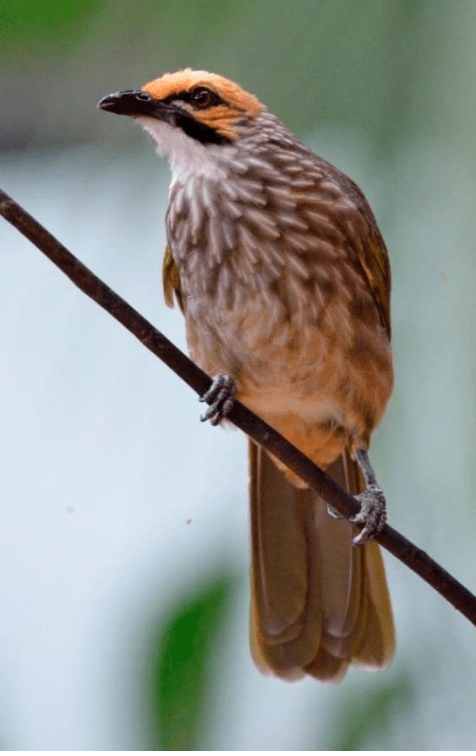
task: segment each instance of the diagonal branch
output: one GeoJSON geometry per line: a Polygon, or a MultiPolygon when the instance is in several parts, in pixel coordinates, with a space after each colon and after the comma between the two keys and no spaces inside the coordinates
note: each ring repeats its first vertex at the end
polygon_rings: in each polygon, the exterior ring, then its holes
{"type": "MultiPolygon", "coordinates": [[[[146,347],[166,364],[200,396],[211,386],[211,379],[151,324],[77,259],[39,223],[6,194],[0,190],[0,213],[70,278],[73,283],[123,325],[146,347]]],[[[254,440],[271,452],[304,480],[328,502],[347,518],[357,513],[361,508],[353,497],[336,483],[331,478],[277,432],[239,402],[235,401],[231,411],[227,418],[254,440]]],[[[466,617],[472,624],[476,626],[476,597],[425,553],[390,526],[386,525],[376,537],[378,542],[428,583],[466,617]]]]}

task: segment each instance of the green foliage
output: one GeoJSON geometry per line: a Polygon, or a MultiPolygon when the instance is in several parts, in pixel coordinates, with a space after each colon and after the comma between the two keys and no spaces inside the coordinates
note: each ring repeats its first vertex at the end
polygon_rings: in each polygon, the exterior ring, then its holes
{"type": "Polygon", "coordinates": [[[30,52],[49,46],[60,44],[62,40],[67,40],[70,45],[86,26],[93,22],[102,5],[101,0],[75,0],[75,2],[63,2],[59,0],[21,0],[20,2],[0,3],[0,28],[3,41],[2,49],[30,52]]]}
{"type": "Polygon", "coordinates": [[[198,750],[203,748],[203,725],[206,702],[210,700],[213,682],[212,665],[220,645],[219,641],[221,632],[226,621],[229,599],[234,587],[234,581],[225,575],[220,575],[215,582],[203,585],[170,610],[158,643],[158,651],[153,670],[153,704],[158,717],[160,747],[164,750],[198,750]]]}

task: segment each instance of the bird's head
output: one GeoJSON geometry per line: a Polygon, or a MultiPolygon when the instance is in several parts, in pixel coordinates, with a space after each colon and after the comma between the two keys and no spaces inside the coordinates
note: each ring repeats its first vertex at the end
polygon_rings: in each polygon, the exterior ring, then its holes
{"type": "Polygon", "coordinates": [[[136,90],[127,90],[108,95],[100,100],[97,107],[117,114],[128,115],[139,121],[152,135],[160,151],[169,157],[173,169],[180,165],[184,168],[186,163],[200,155],[204,156],[206,152],[216,154],[216,148],[230,146],[237,142],[244,131],[265,108],[254,95],[248,93],[237,84],[221,76],[203,71],[185,69],[174,73],[168,73],[136,90]]]}

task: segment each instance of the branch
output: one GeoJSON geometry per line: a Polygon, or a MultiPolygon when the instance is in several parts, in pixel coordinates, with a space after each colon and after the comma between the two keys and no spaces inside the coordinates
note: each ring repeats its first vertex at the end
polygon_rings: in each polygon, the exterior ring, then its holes
{"type": "MultiPolygon", "coordinates": [[[[76,258],[42,226],[5,193],[0,190],[0,213],[68,276],[73,283],[123,325],[147,348],[167,365],[198,394],[202,395],[211,386],[211,379],[141,315],[103,282],[76,258]]],[[[227,418],[256,442],[274,454],[343,515],[348,518],[358,513],[360,507],[353,497],[277,432],[238,401],[235,401],[227,418]]],[[[386,524],[376,538],[378,542],[428,583],[476,626],[476,597],[425,553],[390,526],[386,524]]]]}

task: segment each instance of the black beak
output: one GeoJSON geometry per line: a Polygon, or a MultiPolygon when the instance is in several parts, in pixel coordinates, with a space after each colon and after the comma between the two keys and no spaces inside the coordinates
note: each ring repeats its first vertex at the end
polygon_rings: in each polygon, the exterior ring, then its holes
{"type": "Polygon", "coordinates": [[[128,90],[106,95],[99,101],[97,107],[113,113],[135,117],[144,116],[168,123],[172,127],[181,128],[184,133],[202,143],[223,144],[231,144],[231,140],[227,137],[220,134],[213,128],[194,119],[192,115],[176,104],[157,100],[143,90],[128,90]]]}
{"type": "Polygon", "coordinates": [[[149,94],[142,90],[128,90],[107,95],[99,101],[97,107],[104,110],[119,114],[130,116],[135,116],[146,115],[164,120],[164,116],[160,117],[161,104],[152,98],[149,94]]]}

